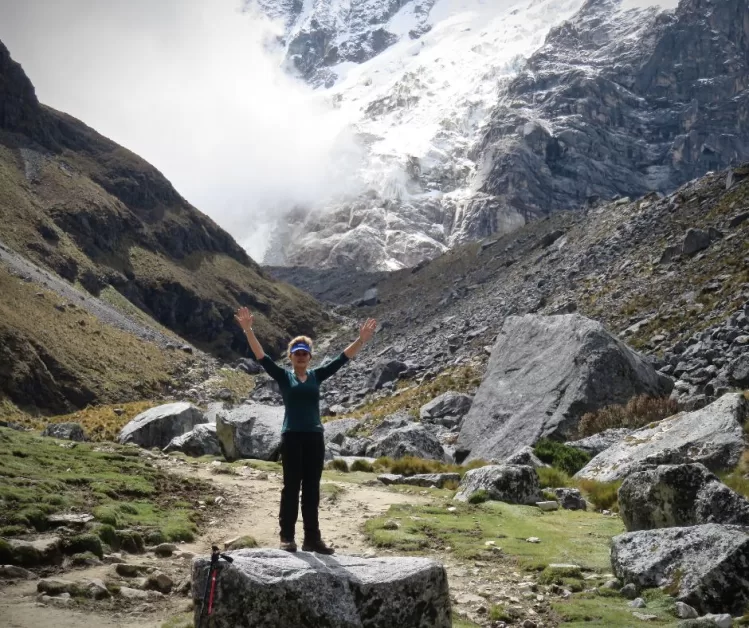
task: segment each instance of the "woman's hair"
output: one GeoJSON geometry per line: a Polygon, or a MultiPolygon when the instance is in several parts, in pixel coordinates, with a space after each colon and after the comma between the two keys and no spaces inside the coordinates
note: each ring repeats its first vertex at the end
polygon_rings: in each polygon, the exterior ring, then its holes
{"type": "Polygon", "coordinates": [[[313,343],[310,337],[304,336],[297,336],[290,341],[288,345],[287,352],[289,359],[291,359],[291,348],[297,343],[303,342],[307,344],[310,348],[310,354],[313,347],[313,343]]]}

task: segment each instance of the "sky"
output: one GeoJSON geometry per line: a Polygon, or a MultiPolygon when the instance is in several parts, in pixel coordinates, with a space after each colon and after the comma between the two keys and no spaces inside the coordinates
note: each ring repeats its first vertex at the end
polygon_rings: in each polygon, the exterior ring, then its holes
{"type": "Polygon", "coordinates": [[[280,206],[311,201],[349,186],[358,151],[342,117],[305,84],[282,72],[280,50],[267,46],[280,28],[266,19],[240,11],[240,0],[0,0],[0,38],[31,79],[40,101],[77,118],[155,165],[186,199],[224,227],[259,261],[268,238],[267,218],[276,214],[280,206]]]}

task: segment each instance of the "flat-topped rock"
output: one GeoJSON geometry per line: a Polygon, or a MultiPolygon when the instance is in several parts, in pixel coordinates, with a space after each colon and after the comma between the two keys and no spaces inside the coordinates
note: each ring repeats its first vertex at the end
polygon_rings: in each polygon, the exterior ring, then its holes
{"type": "Polygon", "coordinates": [[[669,464],[702,463],[711,471],[731,470],[738,462],[744,449],[743,425],[749,413],[749,404],[741,393],[729,393],[704,408],[691,412],[681,413],[635,431],[596,456],[581,470],[577,473],[575,477],[605,482],[620,480],[635,472],[651,466],[669,464]]]}
{"type": "MultiPolygon", "coordinates": [[[[252,626],[256,628],[276,628],[280,626],[293,626],[297,628],[422,628],[450,628],[452,624],[449,592],[446,573],[442,565],[430,559],[413,557],[360,558],[342,555],[325,556],[304,552],[294,554],[272,549],[245,549],[229,553],[234,559],[233,564],[222,563],[216,589],[216,599],[211,624],[213,628],[234,628],[238,626],[252,626]]],[[[207,557],[193,560],[193,594],[197,623],[210,562],[207,557]]]]}

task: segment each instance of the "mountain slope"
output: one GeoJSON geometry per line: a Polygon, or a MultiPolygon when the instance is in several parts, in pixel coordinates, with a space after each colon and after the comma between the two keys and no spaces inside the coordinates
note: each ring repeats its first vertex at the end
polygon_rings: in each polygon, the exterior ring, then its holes
{"type": "MultiPolygon", "coordinates": [[[[163,325],[191,343],[220,357],[246,353],[246,343],[232,317],[237,306],[247,305],[257,313],[257,328],[269,352],[278,355],[291,335],[298,333],[316,334],[330,326],[328,316],[314,299],[290,286],[271,279],[226,232],[186,202],[154,167],[71,117],[38,103],[30,80],[0,42],[0,244],[92,293],[163,325]]],[[[9,385],[10,379],[39,377],[75,381],[85,356],[74,357],[62,342],[56,347],[53,336],[33,333],[34,325],[23,327],[5,310],[0,322],[4,340],[3,368],[16,374],[2,378],[1,389],[17,404],[37,404],[40,409],[60,409],[66,400],[76,406],[97,400],[138,396],[138,386],[116,385],[118,395],[106,390],[103,381],[79,397],[65,393],[76,387],[55,387],[54,402],[33,394],[34,387],[9,385]],[[31,351],[40,359],[26,360],[31,351]]],[[[15,296],[19,301],[12,309],[33,318],[36,305],[23,300],[34,293],[24,290],[15,296]]],[[[131,355],[130,375],[138,370],[137,360],[131,355]]],[[[85,342],[85,336],[75,335],[75,342],[85,342]]],[[[110,351],[124,343],[114,341],[110,351]]]]}
{"type": "Polygon", "coordinates": [[[334,199],[320,207],[296,208],[278,227],[267,261],[316,267],[355,264],[362,269],[393,269],[416,264],[462,242],[514,230],[531,219],[622,195],[639,196],[653,190],[666,194],[693,177],[749,159],[748,103],[749,7],[741,0],[689,0],[645,3],[626,0],[462,2],[447,0],[395,3],[380,15],[364,0],[346,3],[329,0],[305,3],[284,3],[262,0],[266,10],[285,17],[287,25],[286,53],[290,64],[315,85],[328,87],[329,96],[359,134],[368,156],[360,174],[366,193],[357,199],[334,199]],[[382,48],[366,43],[381,31],[382,48]],[[366,28],[354,17],[369,10],[366,28]],[[342,53],[360,47],[360,54],[342,53]]]}

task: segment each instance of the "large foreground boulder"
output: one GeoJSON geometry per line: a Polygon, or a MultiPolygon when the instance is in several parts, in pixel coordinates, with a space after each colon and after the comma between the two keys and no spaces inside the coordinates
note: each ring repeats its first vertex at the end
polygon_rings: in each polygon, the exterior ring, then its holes
{"type": "Polygon", "coordinates": [[[193,430],[175,438],[170,442],[164,450],[165,454],[175,451],[179,451],[187,455],[196,457],[208,455],[215,456],[221,455],[221,451],[217,434],[217,428],[215,423],[207,423],[196,426],[193,430]]]}
{"type": "Polygon", "coordinates": [[[152,408],[138,415],[128,423],[120,432],[117,439],[120,444],[134,443],[146,448],[157,447],[163,450],[175,437],[180,436],[193,429],[196,425],[208,422],[202,412],[195,406],[186,402],[179,402],[162,405],[152,408]]]}
{"type": "Polygon", "coordinates": [[[219,413],[216,420],[216,430],[222,454],[229,461],[246,458],[274,461],[278,460],[280,454],[281,432],[283,424],[284,411],[283,407],[265,405],[250,403],[238,407],[232,410],[219,413]]]}
{"type": "Polygon", "coordinates": [[[456,449],[456,459],[504,459],[523,446],[535,444],[540,438],[568,439],[576,434],[580,418],[585,414],[612,404],[623,404],[633,397],[642,394],[658,397],[669,394],[672,387],[671,380],[655,371],[651,365],[610,333],[599,323],[576,314],[555,316],[524,315],[507,317],[492,352],[486,374],[462,425],[456,449]]]}
{"type": "Polygon", "coordinates": [[[529,466],[509,465],[489,465],[470,470],[464,475],[454,499],[465,502],[478,490],[484,490],[488,495],[489,499],[515,504],[524,504],[531,505],[541,500],[541,496],[538,476],[534,468],[529,466]]]}
{"type": "MultiPolygon", "coordinates": [[[[426,628],[449,628],[452,624],[447,576],[443,566],[426,558],[382,558],[368,559],[345,556],[321,556],[304,552],[292,554],[278,550],[259,549],[231,552],[234,562],[230,565],[223,564],[217,581],[214,606],[211,622],[212,628],[234,628],[238,626],[251,626],[255,628],[277,628],[283,626],[298,628],[426,628]]],[[[195,601],[195,616],[197,624],[210,561],[201,557],[193,562],[193,583],[192,594],[195,601]]]]}
{"type": "Polygon", "coordinates": [[[743,424],[746,420],[749,404],[740,393],[729,393],[702,409],[687,413],[681,413],[663,420],[653,426],[641,428],[599,454],[577,473],[575,477],[605,482],[619,480],[647,466],[666,464],[702,463],[712,471],[732,469],[738,462],[744,449],[743,424]]]}
{"type": "Polygon", "coordinates": [[[438,438],[423,426],[415,423],[410,423],[400,427],[389,430],[383,434],[382,430],[372,435],[376,438],[367,448],[366,455],[374,458],[385,456],[395,459],[399,459],[408,456],[412,456],[424,459],[445,460],[445,452],[438,438]]]}
{"type": "Polygon", "coordinates": [[[749,604],[749,528],[708,524],[699,526],[630,532],[614,537],[612,541],[611,561],[614,574],[626,584],[633,583],[638,589],[663,587],[679,601],[686,603],[701,612],[728,612],[740,616],[749,604]]]}
{"type": "Polygon", "coordinates": [[[664,465],[653,469],[632,474],[623,483],[618,492],[619,510],[628,531],[670,527],[690,526],[709,523],[737,524],[749,526],[749,501],[724,484],[702,464],[664,465]]]}

